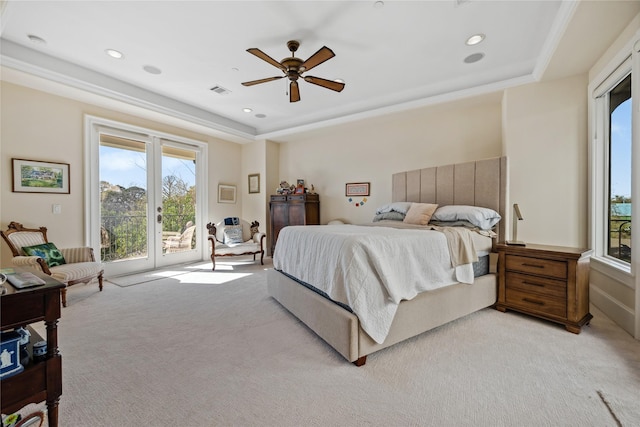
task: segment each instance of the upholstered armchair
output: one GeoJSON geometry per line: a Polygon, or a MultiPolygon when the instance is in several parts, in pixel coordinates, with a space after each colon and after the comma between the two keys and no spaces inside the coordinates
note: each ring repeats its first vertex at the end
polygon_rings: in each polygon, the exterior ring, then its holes
{"type": "Polygon", "coordinates": [[[165,240],[163,244],[166,253],[170,253],[179,252],[192,249],[192,242],[195,231],[196,225],[188,225],[183,232],[179,235],[169,237],[165,240]]]}
{"type": "Polygon", "coordinates": [[[210,223],[206,224],[209,231],[208,239],[211,243],[211,259],[213,264],[212,271],[216,268],[215,257],[226,256],[253,255],[254,262],[256,259],[256,255],[260,253],[260,259],[261,265],[264,265],[264,243],[266,234],[258,231],[259,225],[257,220],[249,224],[246,220],[234,218],[238,224],[231,224],[225,225],[225,220],[216,224],[210,223]]]}
{"type": "Polygon", "coordinates": [[[103,279],[104,267],[102,263],[95,260],[93,249],[89,247],[65,248],[58,248],[47,240],[47,228],[30,229],[17,222],[11,222],[6,231],[0,231],[1,235],[13,253],[12,262],[13,266],[44,272],[67,286],[61,289],[62,305],[66,307],[66,287],[79,283],[88,283],[97,279],[100,291],[103,289],[103,279]]]}

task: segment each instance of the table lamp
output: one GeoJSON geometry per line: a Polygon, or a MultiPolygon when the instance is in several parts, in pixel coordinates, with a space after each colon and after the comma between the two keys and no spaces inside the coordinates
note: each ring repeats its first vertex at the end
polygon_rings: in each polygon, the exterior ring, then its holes
{"type": "Polygon", "coordinates": [[[513,204],[512,236],[512,240],[506,241],[506,245],[521,246],[527,246],[523,241],[517,241],[517,227],[518,221],[523,220],[518,204],[513,204]]]}

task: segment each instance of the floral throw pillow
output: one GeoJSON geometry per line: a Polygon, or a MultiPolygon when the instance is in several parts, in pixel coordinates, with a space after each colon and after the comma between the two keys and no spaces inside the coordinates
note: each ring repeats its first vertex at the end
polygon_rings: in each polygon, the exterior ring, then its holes
{"type": "Polygon", "coordinates": [[[53,267],[61,265],[66,264],[66,262],[62,254],[58,248],[52,243],[44,243],[46,244],[41,244],[22,248],[26,255],[31,256],[37,256],[43,258],[49,267],[53,267]]]}

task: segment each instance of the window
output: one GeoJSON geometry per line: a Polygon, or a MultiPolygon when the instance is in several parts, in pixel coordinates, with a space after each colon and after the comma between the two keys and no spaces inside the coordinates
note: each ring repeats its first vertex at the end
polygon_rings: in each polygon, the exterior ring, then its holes
{"type": "Polygon", "coordinates": [[[632,116],[631,73],[608,92],[608,112],[609,116],[608,143],[609,162],[608,167],[608,188],[609,216],[607,224],[607,255],[627,263],[631,262],[631,223],[632,202],[631,191],[632,143],[631,130],[632,116]]]}
{"type": "MultiPolygon", "coordinates": [[[[634,172],[640,165],[638,153],[632,149],[638,144],[634,139],[632,124],[634,119],[633,94],[640,73],[634,69],[634,64],[640,59],[630,55],[611,67],[602,71],[603,78],[598,83],[593,80],[590,86],[591,100],[591,119],[592,143],[590,152],[591,210],[591,246],[594,251],[594,258],[613,269],[625,274],[625,280],[621,276],[617,279],[625,281],[631,280],[632,267],[637,256],[632,250],[632,235],[633,221],[638,215],[632,208],[634,195],[638,190],[634,180],[634,172]]],[[[616,274],[609,270],[607,274],[616,274]]]]}

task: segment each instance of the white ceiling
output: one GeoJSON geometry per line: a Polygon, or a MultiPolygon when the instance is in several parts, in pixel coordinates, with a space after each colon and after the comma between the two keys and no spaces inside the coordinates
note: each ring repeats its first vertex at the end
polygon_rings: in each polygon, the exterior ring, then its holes
{"type": "Polygon", "coordinates": [[[485,93],[541,79],[574,14],[577,3],[557,1],[479,1],[475,0],[401,1],[386,0],[381,8],[373,1],[78,1],[12,1],[5,3],[2,16],[2,69],[16,70],[131,104],[175,116],[239,139],[273,138],[297,131],[465,96],[485,93]],[[301,102],[289,103],[286,79],[244,88],[240,82],[281,75],[278,69],[245,51],[257,47],[278,61],[290,55],[285,42],[294,39],[302,43],[296,55],[305,59],[326,44],[337,56],[313,69],[309,74],[329,79],[343,79],[347,87],[339,93],[300,81],[301,102]],[[486,34],[486,39],[477,46],[466,46],[466,38],[477,33],[486,34]],[[463,59],[481,51],[485,58],[469,65],[463,59]],[[107,48],[120,50],[125,58],[117,60],[105,54],[107,48]],[[220,85],[231,92],[220,96],[209,89],[220,85]],[[162,74],[151,74],[143,69],[146,65],[159,68],[162,74]],[[28,35],[40,37],[47,43],[33,43],[28,35]]]}

